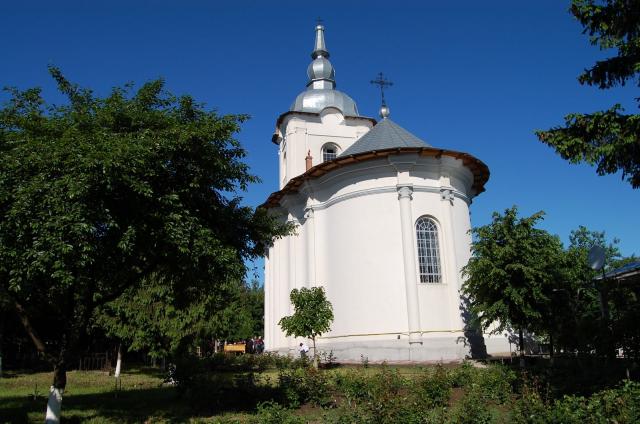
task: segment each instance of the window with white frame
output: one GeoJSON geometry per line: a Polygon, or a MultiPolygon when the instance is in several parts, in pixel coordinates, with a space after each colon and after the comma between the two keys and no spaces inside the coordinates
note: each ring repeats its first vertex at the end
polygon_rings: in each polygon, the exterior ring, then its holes
{"type": "Polygon", "coordinates": [[[322,152],[323,162],[329,161],[334,159],[337,157],[338,149],[336,145],[331,143],[327,144],[325,144],[322,148],[322,152]]]}
{"type": "Polygon", "coordinates": [[[436,224],[432,218],[422,216],[416,222],[416,233],[420,283],[441,283],[441,271],[438,236],[438,229],[436,224]]]}

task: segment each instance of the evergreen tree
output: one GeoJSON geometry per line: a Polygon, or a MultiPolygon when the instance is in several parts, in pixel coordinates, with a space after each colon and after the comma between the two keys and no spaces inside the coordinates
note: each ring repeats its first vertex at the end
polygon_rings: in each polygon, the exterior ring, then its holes
{"type": "MultiPolygon", "coordinates": [[[[635,188],[640,187],[640,114],[625,114],[621,104],[615,104],[607,110],[587,114],[575,113],[565,116],[565,125],[536,133],[541,141],[554,148],[561,157],[573,163],[585,162],[597,166],[598,175],[610,174],[621,171],[623,177],[635,188]]],[[[628,81],[636,78],[640,72],[640,2],[636,0],[572,0],[571,12],[584,27],[584,32],[589,34],[591,43],[598,46],[603,50],[615,49],[616,55],[596,62],[591,68],[585,70],[578,78],[580,83],[604,89],[625,85],[628,81]]]]}

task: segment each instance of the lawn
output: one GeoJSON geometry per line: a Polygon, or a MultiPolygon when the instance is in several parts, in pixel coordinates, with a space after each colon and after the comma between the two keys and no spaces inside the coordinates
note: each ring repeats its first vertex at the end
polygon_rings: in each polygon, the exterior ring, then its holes
{"type": "MultiPolygon", "coordinates": [[[[63,400],[63,422],[114,423],[161,422],[188,421],[184,417],[189,417],[191,413],[188,406],[178,401],[175,388],[162,384],[163,378],[154,370],[139,369],[121,375],[121,388],[116,389],[114,377],[100,371],[69,371],[67,388],[63,400]]],[[[52,373],[8,373],[0,381],[0,422],[22,423],[43,422],[46,400],[52,379],[52,373]]]]}
{"type": "MultiPolygon", "coordinates": [[[[257,373],[235,372],[221,372],[209,377],[215,384],[206,388],[201,399],[194,402],[193,396],[189,399],[182,396],[174,386],[163,384],[164,374],[153,368],[137,368],[122,374],[117,391],[114,377],[103,371],[71,371],[67,373],[68,381],[63,400],[62,423],[134,423],[205,422],[209,423],[224,422],[249,422],[255,419],[255,413],[258,402],[278,397],[277,389],[279,372],[275,369],[268,369],[257,373]],[[244,384],[249,375],[254,381],[247,387],[262,388],[258,392],[246,393],[244,384]],[[255,398],[247,400],[247,395],[255,398]]],[[[8,372],[0,381],[0,423],[39,423],[43,421],[47,395],[52,379],[52,373],[8,372]]],[[[321,420],[323,413],[321,408],[309,404],[297,409],[296,414],[306,421],[321,420]]],[[[373,365],[366,368],[354,366],[345,366],[325,372],[333,375],[346,373],[357,368],[364,374],[372,375],[381,370],[379,366],[373,365]]],[[[409,378],[421,372],[421,367],[404,365],[390,368],[409,378]]]]}
{"type": "MultiPolygon", "coordinates": [[[[594,367],[577,367],[574,359],[561,366],[544,363],[523,370],[498,364],[480,368],[468,363],[452,366],[340,366],[319,370],[306,367],[304,363],[274,358],[221,358],[193,359],[178,366],[178,386],[163,384],[164,376],[154,368],[129,369],[121,378],[121,385],[116,390],[115,379],[102,371],[69,371],[67,389],[63,401],[62,423],[197,423],[299,424],[304,423],[353,424],[434,423],[440,424],[541,423],[640,423],[640,384],[630,381],[622,382],[614,368],[594,367]]],[[[51,373],[10,373],[0,380],[0,423],[42,423],[51,373]]]]}

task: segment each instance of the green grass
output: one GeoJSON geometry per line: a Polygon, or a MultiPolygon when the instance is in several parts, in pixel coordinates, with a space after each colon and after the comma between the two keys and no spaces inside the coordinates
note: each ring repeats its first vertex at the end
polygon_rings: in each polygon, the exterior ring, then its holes
{"type": "MultiPolygon", "coordinates": [[[[205,368],[193,368],[191,374],[187,373],[180,388],[163,384],[163,374],[154,369],[130,369],[121,376],[121,389],[116,390],[114,377],[99,371],[70,371],[62,408],[62,423],[238,423],[327,422],[360,422],[372,419],[376,422],[423,422],[422,414],[431,414],[428,423],[486,422],[507,423],[518,410],[549,414],[564,413],[550,399],[542,405],[540,395],[574,394],[566,380],[579,380],[590,392],[616,386],[615,392],[600,394],[590,405],[606,399],[621,416],[640,409],[639,385],[624,389],[608,381],[603,384],[599,378],[569,376],[570,365],[558,370],[545,367],[534,373],[537,368],[530,368],[523,376],[505,367],[474,368],[467,364],[440,367],[407,365],[382,367],[377,365],[368,366],[344,365],[317,373],[312,370],[288,368],[282,371],[271,368],[258,372],[247,370],[209,371],[205,368]],[[257,409],[263,401],[272,401],[295,410],[257,409]],[[543,389],[540,393],[524,398],[522,389],[525,382],[534,384],[529,390],[543,389]],[[556,374],[563,379],[562,386],[552,390],[557,379],[556,374]]],[[[42,423],[52,373],[8,373],[0,381],[0,423],[42,423]]],[[[640,422],[622,419],[621,423],[640,422]]]]}
{"type": "MultiPolygon", "coordinates": [[[[226,402],[194,405],[181,398],[174,387],[162,383],[163,375],[154,369],[133,369],[121,375],[121,389],[116,390],[114,377],[103,371],[71,371],[67,373],[67,388],[64,394],[62,408],[62,422],[67,423],[129,423],[150,422],[154,423],[193,422],[248,422],[254,413],[257,402],[264,399],[246,399],[233,393],[229,390],[220,392],[218,396],[229,397],[226,402]]],[[[53,373],[6,373],[0,381],[0,423],[39,423],[43,421],[48,393],[53,373]]],[[[259,385],[267,389],[276,385],[278,380],[278,370],[270,369],[258,374],[259,385]]],[[[231,381],[243,373],[219,373],[216,377],[220,387],[230,387],[231,381]]],[[[320,416],[322,412],[314,408],[304,408],[296,413],[312,420],[320,416]]],[[[421,372],[414,366],[397,366],[398,372],[407,376],[421,372]]],[[[360,366],[342,366],[326,372],[339,374],[360,366]]],[[[373,374],[381,369],[378,365],[372,365],[362,371],[373,374]]],[[[207,397],[215,397],[216,393],[206,393],[207,397]]],[[[264,396],[269,397],[268,390],[264,396]]]]}
{"type": "MultiPolygon", "coordinates": [[[[155,422],[172,422],[188,414],[188,408],[176,401],[175,388],[162,385],[162,378],[155,372],[144,370],[138,370],[121,375],[122,389],[116,391],[114,377],[100,371],[68,371],[67,389],[63,398],[63,422],[116,423],[129,423],[150,421],[155,422]]],[[[27,423],[43,421],[49,387],[52,380],[52,373],[16,373],[7,375],[0,380],[0,422],[27,423]]]]}

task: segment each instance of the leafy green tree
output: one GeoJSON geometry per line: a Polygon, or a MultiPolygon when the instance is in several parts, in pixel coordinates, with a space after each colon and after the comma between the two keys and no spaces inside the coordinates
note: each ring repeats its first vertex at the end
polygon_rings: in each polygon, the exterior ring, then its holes
{"type": "Polygon", "coordinates": [[[569,247],[565,250],[564,279],[555,289],[553,298],[557,341],[558,346],[565,350],[586,354],[595,350],[601,352],[604,347],[603,339],[606,332],[602,318],[599,287],[593,282],[595,277],[599,274],[590,267],[588,261],[588,253],[592,246],[599,245],[605,248],[606,263],[607,267],[620,257],[617,238],[609,243],[604,232],[592,231],[583,226],[579,226],[576,230],[571,231],[569,238],[569,247]]]}
{"type": "Polygon", "coordinates": [[[539,212],[529,217],[519,218],[517,207],[513,206],[502,214],[494,212],[491,224],[473,229],[472,256],[469,262],[462,270],[466,280],[461,291],[468,298],[472,314],[477,316],[483,329],[487,330],[493,326],[496,333],[509,328],[518,329],[519,335],[520,352],[524,355],[524,344],[523,331],[546,333],[550,330],[548,317],[551,312],[551,301],[553,290],[558,279],[562,278],[559,271],[562,267],[563,253],[561,241],[544,230],[536,228],[536,224],[543,218],[544,212],[539,212]]]}
{"type": "MultiPolygon", "coordinates": [[[[69,82],[57,68],[49,70],[69,103],[58,106],[46,104],[39,89],[9,89],[10,98],[0,110],[0,297],[12,307],[39,352],[53,365],[54,373],[50,402],[54,409],[51,420],[58,420],[61,397],[66,385],[66,367],[87,338],[87,329],[98,306],[138,292],[141,287],[161,281],[172,285],[170,295],[180,294],[186,299],[207,299],[230,280],[241,280],[245,273],[244,261],[262,254],[264,243],[289,230],[262,211],[242,206],[240,193],[258,178],[249,173],[240,143],[234,138],[246,116],[238,115],[219,116],[215,111],[208,111],[188,96],[176,97],[165,92],[163,80],[148,82],[134,92],[131,86],[116,88],[104,99],[69,82]]],[[[157,284],[149,296],[165,302],[168,296],[157,284]]]]}
{"type": "Polygon", "coordinates": [[[323,287],[314,287],[308,288],[304,287],[300,289],[293,289],[290,294],[290,299],[295,310],[293,315],[284,317],[278,323],[287,336],[303,337],[312,339],[314,352],[314,366],[318,366],[317,360],[316,341],[316,337],[326,332],[330,331],[331,324],[334,318],[332,305],[327,299],[323,287]]]}
{"type": "Polygon", "coordinates": [[[227,302],[216,309],[214,314],[207,322],[201,332],[201,338],[205,340],[215,339],[233,341],[251,338],[252,336],[262,335],[264,328],[264,294],[263,287],[259,285],[256,280],[248,284],[242,283],[238,285],[234,294],[228,298],[227,302]]]}
{"type": "MultiPolygon", "coordinates": [[[[585,162],[596,166],[599,176],[622,171],[622,176],[635,188],[640,187],[640,114],[625,114],[621,104],[616,104],[607,110],[588,114],[573,113],[565,116],[565,125],[535,132],[541,141],[554,148],[561,157],[573,163],[585,162]]],[[[617,55],[596,62],[591,68],[585,70],[578,78],[580,83],[604,89],[625,85],[627,81],[637,78],[640,71],[640,2],[625,0],[572,0],[571,12],[584,27],[584,32],[589,34],[591,44],[599,46],[601,50],[615,49],[617,55]]]]}
{"type": "Polygon", "coordinates": [[[601,355],[613,355],[613,349],[621,348],[627,357],[640,358],[640,331],[637,324],[640,320],[640,288],[633,284],[624,284],[609,278],[601,279],[602,271],[594,271],[588,265],[587,257],[589,249],[594,245],[604,246],[605,250],[605,273],[638,259],[634,256],[623,257],[618,247],[619,240],[615,237],[610,243],[604,232],[591,231],[581,225],[577,230],[571,231],[570,244],[567,250],[569,268],[572,272],[571,284],[568,290],[575,294],[572,302],[577,328],[565,335],[567,342],[573,341],[576,349],[584,353],[595,351],[601,355]]]}

